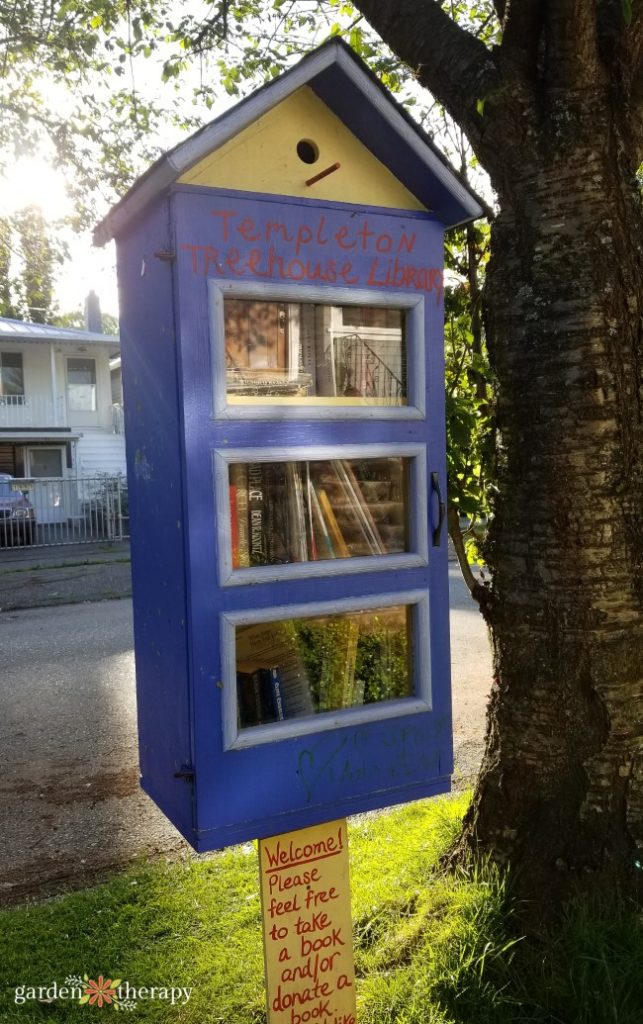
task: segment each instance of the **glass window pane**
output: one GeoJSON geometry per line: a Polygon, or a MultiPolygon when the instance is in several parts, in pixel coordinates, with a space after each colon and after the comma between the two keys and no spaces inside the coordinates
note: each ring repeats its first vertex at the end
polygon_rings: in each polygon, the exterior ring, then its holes
{"type": "Polygon", "coordinates": [[[411,657],[411,608],[401,606],[352,611],[341,614],[283,620],[237,627],[235,633],[238,724],[241,728],[412,696],[413,691],[411,657]]]}
{"type": "Polygon", "coordinates": [[[67,361],[67,379],[68,403],[70,411],[96,411],[96,368],[95,359],[70,358],[67,361]]]}
{"type": "Polygon", "coordinates": [[[403,310],[378,307],[345,307],[308,303],[289,303],[240,299],[224,299],[226,378],[228,401],[232,404],[270,403],[293,404],[405,405],[407,400],[405,314],[403,310]]]}
{"type": "Polygon", "coordinates": [[[233,463],[229,468],[232,562],[233,569],[341,558],[400,553],[408,550],[408,488],[409,458],[393,457],[295,462],[233,463]]]}
{"type": "Polygon", "coordinates": [[[24,383],[22,354],[18,353],[0,353],[0,395],[5,396],[24,396],[24,383]]]}

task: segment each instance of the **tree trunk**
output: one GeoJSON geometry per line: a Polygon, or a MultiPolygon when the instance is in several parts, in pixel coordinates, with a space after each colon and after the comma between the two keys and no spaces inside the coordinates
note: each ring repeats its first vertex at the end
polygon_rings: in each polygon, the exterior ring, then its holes
{"type": "Polygon", "coordinates": [[[481,607],[492,628],[495,677],[483,767],[454,857],[482,852],[511,867],[518,893],[535,916],[556,906],[579,887],[643,898],[643,862],[643,384],[643,220],[640,185],[633,176],[643,157],[643,7],[609,0],[492,0],[501,30],[490,46],[456,23],[456,12],[437,0],[356,0],[357,6],[466,131],[497,192],[501,210],[493,226],[485,297],[487,342],[496,382],[497,492],[487,554],[494,582],[481,607]]]}
{"type": "Polygon", "coordinates": [[[501,196],[502,211],[492,229],[492,255],[487,278],[485,319],[492,367],[497,377],[497,497],[487,550],[493,581],[489,618],[493,633],[494,677],[484,763],[459,846],[460,854],[484,850],[512,868],[520,896],[537,912],[542,893],[552,906],[581,886],[641,896],[643,853],[643,626],[641,428],[642,421],[643,223],[639,188],[631,174],[622,134],[607,102],[585,93],[582,108],[568,111],[562,144],[553,117],[533,144],[533,156],[501,196]]]}

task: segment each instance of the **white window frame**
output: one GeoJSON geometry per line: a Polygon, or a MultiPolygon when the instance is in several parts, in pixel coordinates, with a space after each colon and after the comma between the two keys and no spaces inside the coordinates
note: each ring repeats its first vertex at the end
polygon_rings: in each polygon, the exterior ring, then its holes
{"type": "Polygon", "coordinates": [[[219,558],[219,586],[245,585],[378,571],[400,570],[427,566],[429,559],[428,536],[428,491],[426,461],[427,453],[425,444],[393,444],[386,444],[257,448],[219,449],[213,451],[213,470],[216,505],[216,523],[219,558]],[[233,463],[329,461],[397,457],[409,459],[407,508],[410,551],[392,554],[361,556],[232,569],[232,531],[229,484],[229,465],[233,463]]]}
{"type": "Polygon", "coordinates": [[[291,419],[378,420],[416,420],[425,418],[426,411],[424,295],[398,291],[380,292],[363,289],[284,285],[272,283],[227,281],[209,279],[208,283],[213,401],[213,415],[215,419],[246,419],[277,420],[291,419]],[[355,405],[333,404],[332,398],[325,404],[313,405],[299,404],[287,405],[266,403],[229,404],[226,389],[224,302],[226,298],[262,300],[284,303],[314,303],[327,305],[381,306],[405,310],[406,314],[405,335],[407,375],[407,405],[355,405]]]}
{"type": "Polygon", "coordinates": [[[25,372],[25,364],[24,353],[20,351],[3,348],[0,351],[0,404],[14,406],[22,406],[27,404],[26,395],[25,372]],[[22,392],[14,395],[5,394],[3,388],[1,372],[3,357],[8,356],[19,357],[22,380],[22,392]]]}
{"type": "Polygon", "coordinates": [[[327,602],[315,602],[248,611],[227,612],[220,616],[220,635],[222,666],[223,746],[225,751],[245,749],[265,743],[271,743],[309,734],[314,735],[341,727],[357,726],[432,711],[432,701],[429,613],[429,599],[427,590],[414,590],[363,597],[354,597],[327,602]],[[413,696],[315,714],[310,716],[239,729],[237,722],[237,697],[235,629],[240,626],[291,619],[305,618],[396,606],[411,606],[411,671],[415,692],[413,696]]]}
{"type": "Polygon", "coordinates": [[[98,388],[98,362],[96,356],[84,354],[65,355],[66,393],[66,398],[67,410],[74,415],[96,415],[99,409],[98,388]],[[94,408],[72,408],[70,400],[71,388],[78,386],[71,383],[69,377],[70,361],[85,362],[92,362],[94,366],[93,401],[94,408]]]}

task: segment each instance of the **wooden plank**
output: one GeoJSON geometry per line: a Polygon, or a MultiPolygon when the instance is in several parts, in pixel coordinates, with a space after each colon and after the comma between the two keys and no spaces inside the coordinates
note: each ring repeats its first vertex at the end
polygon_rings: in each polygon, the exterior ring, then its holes
{"type": "Polygon", "coordinates": [[[259,856],[268,1015],[268,1024],[356,1024],[355,978],[353,961],[347,829],[345,818],[259,841],[259,856]]]}

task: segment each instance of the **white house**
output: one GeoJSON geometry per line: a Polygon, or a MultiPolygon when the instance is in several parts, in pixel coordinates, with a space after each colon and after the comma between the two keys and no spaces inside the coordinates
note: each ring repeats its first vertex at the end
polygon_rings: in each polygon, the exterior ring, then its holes
{"type": "Polygon", "coordinates": [[[0,318],[0,471],[17,477],[75,479],[106,474],[125,474],[126,468],[121,404],[113,402],[110,361],[119,356],[120,344],[117,336],[90,331],[30,323],[0,318]]]}

